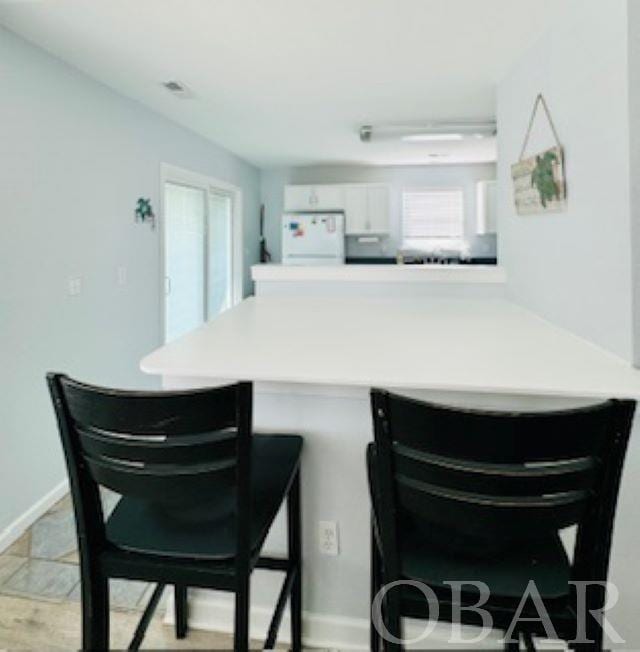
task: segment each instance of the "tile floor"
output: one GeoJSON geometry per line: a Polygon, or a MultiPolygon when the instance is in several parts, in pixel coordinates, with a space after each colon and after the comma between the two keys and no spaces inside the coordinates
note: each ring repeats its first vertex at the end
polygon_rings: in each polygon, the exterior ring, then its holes
{"type": "MultiPolygon", "coordinates": [[[[74,519],[70,498],[66,496],[42,517],[17,541],[0,556],[0,595],[5,595],[59,601],[80,602],[80,583],[74,519]]],[[[118,610],[143,610],[152,589],[148,583],[124,580],[112,580],[110,586],[111,608],[118,610]]],[[[105,514],[109,514],[115,506],[118,496],[106,490],[102,495],[105,514]]]]}

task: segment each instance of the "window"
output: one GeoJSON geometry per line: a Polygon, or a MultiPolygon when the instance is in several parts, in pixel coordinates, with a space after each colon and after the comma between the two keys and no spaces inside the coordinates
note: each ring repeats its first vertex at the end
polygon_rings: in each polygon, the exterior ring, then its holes
{"type": "Polygon", "coordinates": [[[404,190],[402,197],[402,235],[403,248],[425,250],[430,251],[438,249],[460,249],[464,242],[464,193],[462,188],[424,188],[426,189],[404,190]]]}

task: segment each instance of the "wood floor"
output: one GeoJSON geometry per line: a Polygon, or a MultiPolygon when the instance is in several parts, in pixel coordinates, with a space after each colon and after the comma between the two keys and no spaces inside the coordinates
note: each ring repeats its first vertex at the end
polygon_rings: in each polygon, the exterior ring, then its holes
{"type": "MultiPolygon", "coordinates": [[[[0,650],[77,650],[80,645],[80,605],[76,602],[52,602],[2,595],[0,599],[0,650]]],[[[160,618],[155,617],[147,631],[142,648],[159,650],[174,649],[186,649],[230,650],[234,646],[230,636],[191,629],[186,639],[176,640],[173,628],[163,624],[160,618]]],[[[126,649],[140,616],[139,612],[111,611],[111,649],[119,650],[126,649]]]]}
{"type": "MultiPolygon", "coordinates": [[[[75,602],[54,602],[2,595],[0,599],[0,650],[78,650],[80,643],[80,605],[75,602]]],[[[176,640],[173,628],[162,624],[161,618],[155,617],[150,625],[141,649],[193,649],[230,650],[233,646],[231,636],[194,630],[190,630],[187,639],[176,640]]],[[[140,616],[140,612],[112,611],[110,649],[126,649],[140,616]]]]}

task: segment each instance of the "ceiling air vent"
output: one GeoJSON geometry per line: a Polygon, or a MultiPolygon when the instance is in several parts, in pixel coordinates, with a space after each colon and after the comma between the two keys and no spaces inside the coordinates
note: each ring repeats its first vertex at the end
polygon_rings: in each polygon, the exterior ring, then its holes
{"type": "Polygon", "coordinates": [[[192,92],[183,84],[181,82],[174,80],[170,80],[162,83],[162,86],[170,92],[176,96],[182,98],[189,98],[193,96],[192,92]]]}

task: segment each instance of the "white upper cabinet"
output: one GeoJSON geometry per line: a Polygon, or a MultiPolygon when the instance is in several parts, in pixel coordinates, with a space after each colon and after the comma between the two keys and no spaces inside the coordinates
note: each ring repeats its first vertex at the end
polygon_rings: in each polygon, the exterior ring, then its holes
{"type": "Polygon", "coordinates": [[[476,231],[478,235],[494,234],[497,233],[497,181],[482,181],[477,183],[477,224],[476,231]]]}
{"type": "Polygon", "coordinates": [[[287,185],[285,189],[284,206],[286,211],[331,211],[344,210],[344,190],[343,186],[337,185],[287,185]]]}
{"type": "Polygon", "coordinates": [[[345,230],[346,234],[355,234],[365,232],[365,227],[368,221],[368,213],[367,190],[365,186],[347,186],[345,189],[345,230]]]}
{"type": "Polygon", "coordinates": [[[345,187],[345,203],[346,235],[386,234],[389,230],[390,194],[389,187],[382,185],[355,185],[345,187]]]}
{"type": "Polygon", "coordinates": [[[368,219],[365,226],[368,226],[367,232],[377,233],[381,234],[388,233],[389,229],[390,203],[390,194],[389,187],[380,185],[382,186],[367,186],[367,197],[368,219]]]}
{"type": "Polygon", "coordinates": [[[390,201],[390,190],[388,186],[381,184],[352,184],[346,185],[337,184],[333,185],[285,185],[284,206],[286,212],[301,211],[334,211],[343,210],[345,214],[346,226],[345,231],[347,235],[383,235],[389,233],[390,201]]]}

